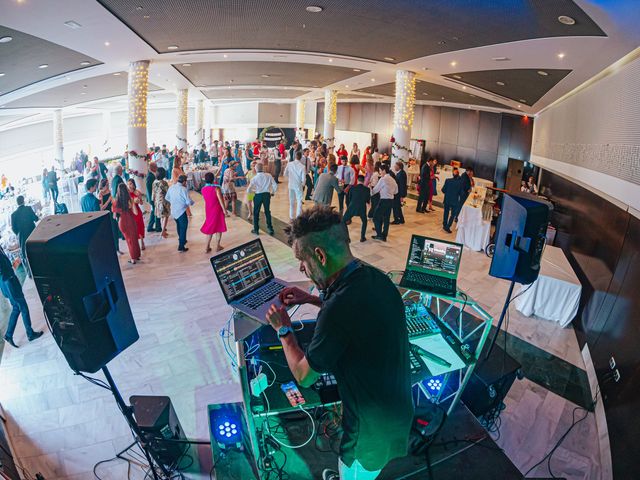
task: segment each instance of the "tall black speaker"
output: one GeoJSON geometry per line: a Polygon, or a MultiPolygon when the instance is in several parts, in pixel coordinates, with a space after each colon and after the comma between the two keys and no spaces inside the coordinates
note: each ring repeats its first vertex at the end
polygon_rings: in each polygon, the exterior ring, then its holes
{"type": "Polygon", "coordinates": [[[545,243],[549,214],[552,207],[550,203],[531,196],[504,194],[501,212],[497,225],[495,241],[495,250],[489,272],[491,276],[510,280],[524,284],[532,283],[538,277],[542,253],[545,243]]]}
{"type": "Polygon", "coordinates": [[[29,238],[26,245],[28,259],[43,307],[54,338],[72,370],[93,373],[100,369],[139,338],[127,297],[113,240],[109,211],[49,216],[41,221],[29,238]]]}

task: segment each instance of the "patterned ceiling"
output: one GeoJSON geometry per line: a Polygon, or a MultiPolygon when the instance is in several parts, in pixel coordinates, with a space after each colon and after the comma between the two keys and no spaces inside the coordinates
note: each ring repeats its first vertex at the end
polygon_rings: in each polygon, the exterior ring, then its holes
{"type": "Polygon", "coordinates": [[[159,53],[167,53],[169,46],[176,46],[178,51],[229,49],[256,49],[310,51],[372,59],[395,63],[429,55],[520,40],[564,36],[605,36],[604,32],[571,0],[494,0],[490,2],[473,0],[325,0],[318,5],[324,9],[319,13],[310,13],[305,8],[309,3],[296,0],[97,0],[159,53]],[[569,15],[577,21],[572,27],[557,22],[559,15],[569,15]]]}
{"type": "Polygon", "coordinates": [[[0,94],[6,94],[29,85],[46,79],[92,66],[102,64],[98,60],[89,57],[78,52],[47,41],[37,37],[0,25],[0,38],[9,37],[13,39],[6,43],[0,43],[0,94]],[[38,68],[43,65],[47,65],[47,68],[38,68]],[[82,65],[83,62],[90,62],[86,65],[82,65]]]}

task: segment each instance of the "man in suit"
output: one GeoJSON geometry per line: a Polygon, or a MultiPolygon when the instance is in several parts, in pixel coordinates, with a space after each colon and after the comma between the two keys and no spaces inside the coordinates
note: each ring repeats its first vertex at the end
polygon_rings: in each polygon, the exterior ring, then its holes
{"type": "Polygon", "coordinates": [[[32,275],[28,263],[26,252],[26,242],[29,236],[33,231],[38,218],[32,208],[24,204],[24,197],[21,195],[16,198],[18,207],[11,215],[11,227],[13,232],[17,235],[20,245],[22,261],[30,278],[32,275]]]}
{"type": "Polygon", "coordinates": [[[407,175],[404,169],[404,163],[401,161],[397,161],[393,167],[395,174],[395,178],[398,188],[398,193],[394,196],[393,203],[393,215],[394,219],[392,224],[396,225],[405,223],[404,216],[402,210],[402,203],[407,194],[407,175]]]}
{"type": "Polygon", "coordinates": [[[123,169],[122,165],[116,165],[114,172],[115,173],[111,183],[111,194],[114,199],[117,197],[117,190],[119,185],[124,182],[123,177],[122,179],[123,169]]]}
{"type": "Polygon", "coordinates": [[[206,145],[203,143],[199,152],[198,153],[197,158],[197,162],[195,163],[204,163],[208,160],[208,156],[206,148],[206,145]]]}
{"type": "Polygon", "coordinates": [[[51,192],[51,196],[54,202],[54,204],[57,203],[58,193],[58,187],[57,183],[58,179],[55,169],[55,166],[52,166],[50,171],[48,173],[47,179],[49,188],[51,192]]]}
{"type": "Polygon", "coordinates": [[[474,171],[472,167],[467,167],[464,173],[460,176],[462,180],[463,186],[463,190],[461,196],[460,206],[459,210],[455,214],[455,221],[458,222],[458,217],[460,210],[464,204],[472,190],[475,184],[473,179],[474,175],[474,171]]]}
{"type": "Polygon", "coordinates": [[[33,331],[28,306],[20,282],[15,274],[10,260],[4,250],[0,246],[0,290],[5,297],[9,300],[12,308],[9,318],[6,333],[5,331],[4,340],[15,348],[19,348],[13,339],[18,317],[22,315],[23,321],[27,335],[29,341],[33,341],[44,334],[40,331],[33,331]]]}
{"type": "Polygon", "coordinates": [[[329,172],[323,173],[319,176],[316,185],[313,196],[313,201],[317,204],[330,206],[332,202],[333,194],[334,189],[339,194],[342,190],[336,177],[338,166],[334,164],[329,166],[329,172]]]}
{"type": "Polygon", "coordinates": [[[301,163],[305,166],[306,172],[305,183],[306,189],[305,200],[312,200],[312,192],[314,189],[313,181],[311,175],[312,161],[309,156],[310,152],[310,148],[304,148],[301,163]]]}
{"type": "Polygon", "coordinates": [[[162,231],[160,218],[156,216],[155,211],[155,204],[153,201],[152,196],[153,184],[156,179],[157,168],[158,168],[156,163],[152,161],[149,164],[149,169],[145,180],[147,201],[151,206],[151,210],[149,222],[147,228],[147,232],[160,232],[162,231]]]}
{"type": "Polygon", "coordinates": [[[432,158],[423,163],[422,168],[421,166],[419,177],[420,177],[418,185],[419,187],[419,195],[417,203],[416,212],[419,213],[427,213],[428,198],[429,198],[431,187],[431,168],[430,166],[432,158]]]}
{"type": "Polygon", "coordinates": [[[343,220],[345,224],[349,225],[351,218],[355,216],[360,217],[362,224],[361,231],[360,242],[366,241],[367,217],[367,205],[370,201],[370,189],[364,185],[365,176],[359,175],[357,179],[358,183],[351,189],[349,201],[343,220]]]}
{"type": "Polygon", "coordinates": [[[452,233],[450,228],[458,211],[462,207],[461,199],[463,194],[464,186],[463,181],[459,174],[459,170],[455,167],[453,170],[453,177],[446,180],[442,188],[442,191],[444,195],[444,206],[443,229],[448,233],[452,233]]]}

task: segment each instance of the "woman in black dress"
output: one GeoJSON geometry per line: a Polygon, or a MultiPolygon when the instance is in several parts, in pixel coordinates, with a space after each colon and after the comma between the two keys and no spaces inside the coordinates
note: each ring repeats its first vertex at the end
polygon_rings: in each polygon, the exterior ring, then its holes
{"type": "Polygon", "coordinates": [[[102,209],[110,212],[111,227],[115,245],[117,250],[118,254],[123,254],[119,249],[119,239],[121,235],[119,229],[117,222],[112,211],[112,202],[113,202],[110,190],[109,184],[107,179],[102,179],[100,182],[99,196],[101,204],[102,209]]]}

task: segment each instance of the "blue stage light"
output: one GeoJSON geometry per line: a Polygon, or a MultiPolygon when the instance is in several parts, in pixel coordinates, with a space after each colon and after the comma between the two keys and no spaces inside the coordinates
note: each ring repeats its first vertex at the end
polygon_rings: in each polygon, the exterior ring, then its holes
{"type": "Polygon", "coordinates": [[[440,376],[436,376],[438,377],[433,377],[426,380],[425,379],[424,384],[432,394],[436,394],[442,390],[444,386],[444,378],[440,376]]]}

